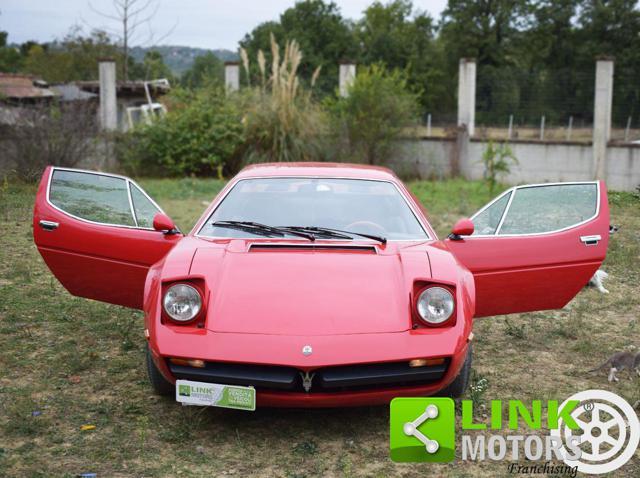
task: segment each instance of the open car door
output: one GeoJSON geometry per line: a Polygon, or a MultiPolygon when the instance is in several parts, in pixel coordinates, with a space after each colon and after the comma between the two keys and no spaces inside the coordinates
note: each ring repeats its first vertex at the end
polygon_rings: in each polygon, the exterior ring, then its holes
{"type": "Polygon", "coordinates": [[[605,184],[601,181],[588,182],[556,183],[518,186],[505,192],[483,208],[471,218],[476,228],[472,236],[445,239],[445,244],[474,275],[476,292],[476,317],[562,308],[584,287],[606,257],[610,219],[605,184]]]}
{"type": "Polygon", "coordinates": [[[36,197],[33,220],[34,240],[40,253],[50,270],[69,292],[74,295],[134,308],[142,309],[145,279],[150,266],[163,258],[181,238],[182,234],[164,234],[153,229],[153,217],[162,210],[137,184],[125,177],[108,174],[48,166],[43,174],[36,197]]]}

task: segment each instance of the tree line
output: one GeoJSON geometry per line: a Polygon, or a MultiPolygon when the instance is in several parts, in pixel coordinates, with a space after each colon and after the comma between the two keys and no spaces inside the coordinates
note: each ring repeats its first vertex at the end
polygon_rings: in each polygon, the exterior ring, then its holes
{"type": "MultiPolygon", "coordinates": [[[[450,0],[439,20],[416,8],[410,0],[374,1],[356,21],[344,18],[335,2],[320,0],[303,0],[283,12],[278,20],[262,23],[245,35],[239,44],[253,58],[260,49],[265,52],[268,65],[271,34],[281,43],[296,39],[303,54],[298,74],[303,81],[310,82],[315,69],[322,67],[313,94],[327,97],[337,89],[339,61],[351,61],[361,65],[377,64],[391,70],[403,70],[409,86],[418,97],[420,110],[441,122],[455,122],[458,62],[463,56],[477,59],[477,122],[488,124],[505,124],[511,114],[517,123],[535,123],[545,114],[547,124],[562,123],[572,116],[575,124],[592,121],[595,65],[596,58],[606,56],[615,57],[613,121],[621,126],[630,117],[639,123],[640,85],[636,78],[640,72],[640,13],[636,0],[450,0]]],[[[105,33],[97,31],[87,36],[75,31],[60,41],[45,45],[28,42],[16,49],[6,47],[6,33],[0,36],[0,71],[23,71],[39,75],[50,81],[68,81],[96,78],[95,57],[112,56],[120,62],[128,61],[130,79],[172,76],[159,53],[149,51],[141,63],[123,57],[122,48],[105,33]]],[[[184,87],[196,88],[208,82],[223,80],[222,62],[212,54],[197,58],[193,66],[180,77],[184,87]]],[[[260,73],[254,64],[242,81],[258,83],[260,73]]]]}
{"type": "Polygon", "coordinates": [[[536,123],[544,114],[548,124],[563,122],[572,116],[576,123],[592,121],[595,63],[597,57],[615,57],[614,104],[614,123],[624,123],[630,115],[640,122],[640,86],[637,78],[640,73],[640,13],[637,0],[449,0],[439,20],[416,8],[410,0],[371,3],[357,22],[343,18],[335,3],[318,0],[308,0],[297,4],[283,13],[278,21],[263,23],[247,34],[240,44],[250,52],[265,50],[271,33],[279,40],[297,38],[305,54],[301,73],[308,78],[317,66],[322,65],[324,72],[319,83],[321,91],[328,92],[336,88],[338,61],[347,59],[360,64],[382,63],[389,68],[403,69],[407,74],[410,86],[419,94],[421,110],[442,122],[455,122],[458,62],[460,58],[471,57],[477,59],[477,120],[481,123],[505,124],[511,114],[519,123],[536,123]]]}

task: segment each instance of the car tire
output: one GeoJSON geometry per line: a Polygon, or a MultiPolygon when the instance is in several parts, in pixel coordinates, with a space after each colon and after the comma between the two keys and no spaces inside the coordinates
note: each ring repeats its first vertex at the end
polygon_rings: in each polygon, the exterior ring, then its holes
{"type": "Polygon", "coordinates": [[[146,363],[149,380],[154,390],[158,395],[167,396],[175,395],[175,386],[166,380],[156,366],[152,358],[148,345],[146,346],[146,363]]]}
{"type": "Polygon", "coordinates": [[[468,348],[467,355],[464,363],[459,373],[451,384],[450,384],[438,393],[439,396],[455,398],[460,398],[464,393],[468,387],[470,378],[472,363],[472,345],[470,344],[468,348]]]}

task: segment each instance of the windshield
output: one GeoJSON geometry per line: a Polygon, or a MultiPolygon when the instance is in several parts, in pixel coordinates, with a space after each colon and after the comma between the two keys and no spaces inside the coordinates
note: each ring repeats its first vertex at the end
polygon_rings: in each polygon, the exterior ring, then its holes
{"type": "Polygon", "coordinates": [[[279,227],[284,226],[296,226],[329,228],[383,236],[390,240],[424,240],[428,237],[403,197],[395,186],[390,182],[354,179],[312,178],[258,178],[241,180],[234,186],[208,219],[198,233],[203,236],[239,238],[264,237],[249,231],[214,225],[223,221],[244,221],[279,227]]]}

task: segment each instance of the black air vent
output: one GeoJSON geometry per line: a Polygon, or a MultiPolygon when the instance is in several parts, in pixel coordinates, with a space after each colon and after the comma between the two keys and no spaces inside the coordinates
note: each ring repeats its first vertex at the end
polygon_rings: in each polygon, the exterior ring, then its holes
{"type": "Polygon", "coordinates": [[[344,252],[363,253],[376,254],[376,250],[375,246],[339,244],[316,244],[312,243],[306,244],[292,244],[270,243],[263,244],[251,244],[250,248],[250,252],[261,252],[279,250],[284,251],[288,250],[297,251],[310,251],[333,252],[344,252]]]}
{"type": "Polygon", "coordinates": [[[381,389],[408,386],[417,386],[435,383],[443,378],[447,370],[450,360],[446,358],[444,364],[412,368],[407,361],[399,362],[373,363],[315,368],[310,390],[305,390],[302,378],[304,371],[288,366],[260,365],[241,363],[207,362],[204,368],[200,368],[178,365],[168,362],[172,374],[178,379],[246,386],[253,386],[259,390],[268,390],[284,392],[340,392],[381,389]]]}

